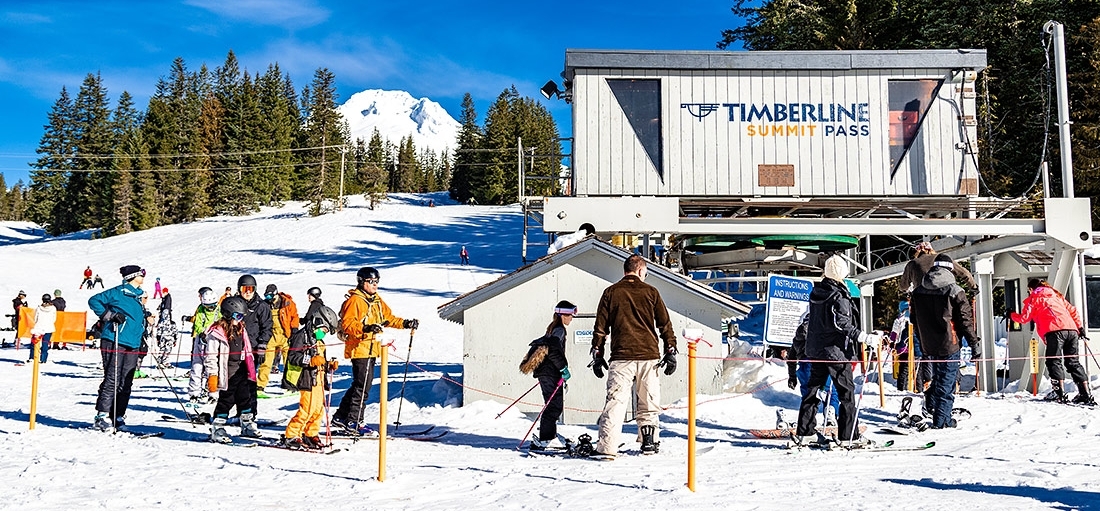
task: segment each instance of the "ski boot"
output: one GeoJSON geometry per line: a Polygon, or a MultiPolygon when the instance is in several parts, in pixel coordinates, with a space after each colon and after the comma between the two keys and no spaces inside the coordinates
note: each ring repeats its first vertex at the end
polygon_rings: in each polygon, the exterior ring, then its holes
{"type": "Polygon", "coordinates": [[[550,448],[549,441],[544,441],[539,439],[537,434],[533,434],[531,440],[530,440],[528,449],[531,451],[544,451],[550,448]]]}
{"type": "Polygon", "coordinates": [[[1052,380],[1052,389],[1044,398],[1045,401],[1051,401],[1065,404],[1068,403],[1068,399],[1065,393],[1062,380],[1052,380]]]}
{"type": "Polygon", "coordinates": [[[824,414],[824,424],[826,428],[833,427],[837,427],[836,413],[833,407],[826,404],[824,414]]]}
{"type": "Polygon", "coordinates": [[[1085,381],[1075,382],[1078,388],[1078,394],[1073,398],[1072,403],[1076,404],[1080,404],[1088,406],[1096,406],[1096,402],[1089,386],[1089,382],[1085,381]]]}
{"type": "Polygon", "coordinates": [[[260,432],[253,413],[242,413],[240,417],[241,436],[249,438],[263,438],[260,432]]]}
{"type": "Polygon", "coordinates": [[[119,416],[114,421],[114,429],[117,431],[127,432],[129,430],[126,425],[124,416],[119,416]]]}
{"type": "Polygon", "coordinates": [[[108,419],[107,413],[99,412],[95,417],[93,424],[93,428],[104,432],[108,431],[112,428],[112,424],[108,419]]]}
{"type": "Polygon", "coordinates": [[[302,445],[309,449],[319,450],[327,447],[318,436],[310,436],[304,435],[299,439],[302,445]]]}
{"type": "Polygon", "coordinates": [[[841,440],[837,443],[842,447],[849,450],[872,448],[876,446],[875,442],[865,436],[861,436],[850,440],[841,440]]]}
{"type": "Polygon", "coordinates": [[[213,442],[227,444],[232,443],[232,439],[228,434],[225,429],[227,418],[223,416],[213,418],[211,425],[211,432],[210,441],[213,442]]]}
{"type": "Polygon", "coordinates": [[[293,450],[303,450],[308,449],[302,437],[288,438],[281,438],[280,444],[282,447],[293,450]]]}
{"type": "Polygon", "coordinates": [[[788,421],[785,413],[787,411],[781,408],[776,410],[776,430],[787,430],[792,428],[792,423],[788,421]]]}
{"type": "Polygon", "coordinates": [[[659,452],[659,446],[660,442],[655,441],[656,427],[652,425],[640,426],[642,438],[641,450],[643,454],[655,454],[659,452]]]}

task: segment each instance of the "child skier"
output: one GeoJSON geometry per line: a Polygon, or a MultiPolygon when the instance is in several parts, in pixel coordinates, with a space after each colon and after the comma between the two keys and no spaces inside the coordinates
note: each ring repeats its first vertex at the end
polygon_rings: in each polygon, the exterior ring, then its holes
{"type": "Polygon", "coordinates": [[[30,345],[30,354],[28,359],[28,363],[33,362],[34,354],[34,347],[36,343],[41,343],[40,359],[40,363],[46,363],[48,356],[48,352],[52,335],[55,329],[56,315],[56,310],[52,302],[52,296],[45,293],[42,297],[42,304],[37,307],[35,311],[34,325],[31,330],[32,338],[30,345]]]}
{"type": "Polygon", "coordinates": [[[184,316],[182,320],[193,323],[192,333],[193,341],[191,356],[191,369],[188,390],[191,404],[197,406],[213,401],[216,397],[216,393],[208,393],[205,384],[207,377],[204,362],[206,351],[206,340],[203,333],[221,317],[218,305],[218,297],[210,287],[199,288],[200,303],[193,316],[184,316]]]}
{"type": "Polygon", "coordinates": [[[205,333],[208,349],[204,362],[208,373],[207,388],[211,393],[218,392],[218,399],[213,414],[210,441],[230,444],[232,440],[225,430],[230,409],[236,406],[240,416],[241,436],[259,438],[260,434],[256,427],[254,411],[250,406],[252,390],[257,375],[249,339],[243,323],[247,310],[247,305],[243,298],[234,296],[224,300],[221,305],[221,317],[205,333]]]}
{"type": "Polygon", "coordinates": [[[326,361],[325,346],[323,340],[326,334],[336,331],[339,320],[334,311],[327,307],[320,307],[318,314],[304,317],[305,325],[290,336],[287,360],[287,382],[293,384],[300,391],[299,408],[288,424],[284,436],[284,445],[289,448],[300,449],[319,449],[325,447],[325,443],[320,440],[319,433],[324,417],[325,391],[331,388],[330,374],[338,368],[338,361],[334,358],[330,361],[326,361]]]}
{"type": "Polygon", "coordinates": [[[577,312],[577,307],[569,301],[562,300],[555,306],[552,321],[547,327],[544,337],[532,342],[532,349],[519,368],[525,373],[532,373],[538,380],[546,404],[540,419],[539,433],[531,439],[529,448],[533,450],[544,450],[550,447],[557,436],[556,424],[564,408],[564,381],[571,377],[565,352],[567,334],[566,329],[577,312]]]}

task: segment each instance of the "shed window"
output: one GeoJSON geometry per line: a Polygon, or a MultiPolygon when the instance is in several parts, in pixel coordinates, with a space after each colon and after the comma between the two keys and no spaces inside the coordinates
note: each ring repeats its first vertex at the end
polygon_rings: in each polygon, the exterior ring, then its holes
{"type": "Polygon", "coordinates": [[[608,84],[617,102],[623,110],[630,125],[663,183],[661,125],[661,98],[660,81],[655,79],[607,79],[608,84]]]}

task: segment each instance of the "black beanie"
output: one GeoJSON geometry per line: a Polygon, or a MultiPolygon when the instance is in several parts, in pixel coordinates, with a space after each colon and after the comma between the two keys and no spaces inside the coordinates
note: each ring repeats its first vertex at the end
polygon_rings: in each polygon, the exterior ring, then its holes
{"type": "Polygon", "coordinates": [[[136,265],[127,265],[120,268],[120,273],[124,281],[128,281],[141,275],[142,271],[143,271],[141,267],[136,265]]]}

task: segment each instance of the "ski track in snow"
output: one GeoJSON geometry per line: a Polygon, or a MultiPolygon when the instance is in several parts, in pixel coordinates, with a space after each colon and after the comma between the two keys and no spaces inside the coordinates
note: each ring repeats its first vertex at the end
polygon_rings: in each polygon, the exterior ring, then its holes
{"type": "MultiPolygon", "coordinates": [[[[697,448],[714,447],[697,457],[697,493],[686,490],[686,399],[675,403],[662,416],[661,452],[655,456],[625,455],[611,462],[549,457],[526,457],[514,448],[531,420],[514,409],[494,419],[508,403],[477,401],[463,407],[443,406],[457,389],[411,366],[401,417],[404,430],[434,425],[451,433],[433,443],[398,439],[388,442],[386,481],[377,482],[378,441],[339,442],[346,451],[329,456],[196,442],[208,433],[205,427],[157,420],[163,414],[182,415],[169,384],[185,395],[186,381],[137,379],[127,422],[141,432],[164,431],[164,438],[139,439],[87,431],[101,374],[96,350],[53,351],[41,371],[36,430],[27,431],[31,366],[15,366],[27,358],[27,350],[0,349],[0,376],[10,389],[0,397],[0,500],[6,509],[206,509],[243,504],[248,509],[287,509],[304,505],[383,509],[789,509],[1098,509],[1100,497],[1097,411],[1036,401],[1028,393],[957,398],[956,404],[974,412],[959,428],[900,436],[875,435],[878,425],[890,424],[904,394],[887,387],[886,408],[878,409],[877,384],[868,387],[861,416],[873,438],[908,446],[935,439],[937,447],[921,452],[788,452],[783,441],[750,438],[746,431],[773,425],[776,407],[794,408],[798,395],[781,384],[755,393],[703,404],[698,409],[697,448]]],[[[119,265],[140,264],[156,277],[174,293],[176,319],[195,310],[198,286],[209,285],[220,292],[245,271],[292,294],[304,313],[306,288],[318,284],[328,305],[338,307],[360,265],[375,265],[382,272],[381,292],[398,316],[421,319],[411,355],[414,363],[461,380],[462,326],[438,319],[436,307],[519,267],[520,213],[518,207],[473,207],[454,205],[443,194],[397,195],[371,212],[355,196],[345,212],[311,219],[300,202],[241,218],[216,218],[100,240],[72,238],[42,242],[20,238],[17,245],[0,246],[0,293],[7,297],[24,288],[31,298],[60,287],[73,310],[85,309],[91,291],[75,289],[87,264],[113,286],[119,265]],[[458,250],[463,243],[470,250],[471,266],[459,266],[458,250]],[[431,197],[434,209],[418,205],[431,197]]],[[[297,410],[296,398],[260,400],[260,418],[283,419],[297,410]]],[[[395,418],[403,362],[391,357],[389,421],[395,418]]],[[[168,373],[185,376],[191,339],[183,335],[173,359],[182,367],[168,373]]],[[[345,362],[334,385],[333,407],[349,384],[350,366],[345,362]]],[[[396,357],[405,357],[408,331],[391,330],[396,357]]],[[[621,438],[628,452],[638,453],[635,425],[628,423],[621,438]]],[[[785,377],[785,367],[767,363],[758,374],[769,381],[785,377]]],[[[564,425],[559,430],[568,437],[595,432],[594,426],[564,425]]],[[[377,384],[365,413],[375,422],[379,413],[377,384]]],[[[573,361],[575,378],[593,378],[582,361],[573,361]]],[[[530,332],[517,332],[517,339],[530,339],[530,332]]],[[[516,345],[516,360],[527,349],[516,345]]],[[[700,396],[701,403],[720,396],[700,396]]]]}

